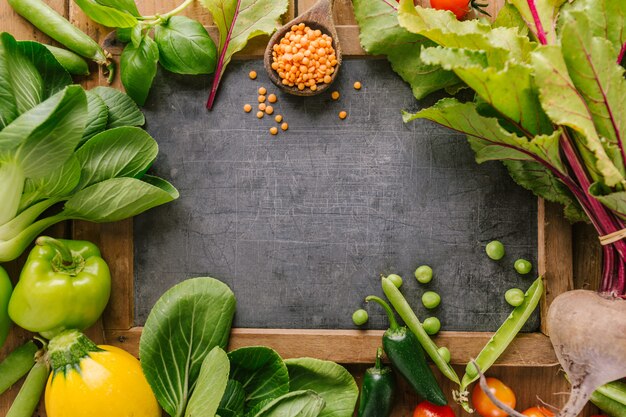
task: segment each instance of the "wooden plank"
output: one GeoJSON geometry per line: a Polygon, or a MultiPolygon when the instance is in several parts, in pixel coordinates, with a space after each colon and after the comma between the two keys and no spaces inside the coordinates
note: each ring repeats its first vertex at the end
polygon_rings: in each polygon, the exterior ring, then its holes
{"type": "MultiPolygon", "coordinates": [[[[279,329],[249,329],[235,328],[231,334],[229,349],[235,349],[240,347],[262,345],[271,347],[285,358],[309,356],[341,363],[374,363],[376,348],[380,345],[383,331],[279,329]]],[[[530,367],[553,366],[558,363],[549,339],[541,333],[519,335],[497,362],[501,366],[515,366],[530,367]]],[[[479,353],[493,333],[486,332],[440,332],[435,339],[438,345],[448,347],[452,355],[451,360],[453,364],[466,364],[479,353]]],[[[106,342],[124,349],[137,356],[140,335],[143,328],[136,327],[127,331],[113,330],[106,330],[106,342]]]]}
{"type": "Polygon", "coordinates": [[[574,288],[597,290],[601,284],[602,266],[602,250],[598,238],[598,233],[591,224],[574,224],[572,237],[573,247],[574,283],[574,288]]]}
{"type": "MultiPolygon", "coordinates": [[[[541,302],[541,316],[545,318],[551,302],[560,294],[573,289],[572,237],[571,226],[568,221],[564,218],[561,205],[550,203],[540,198],[538,204],[538,257],[539,261],[538,270],[544,279],[546,293],[541,302]]],[[[542,320],[541,331],[547,335],[547,324],[542,320]]]]}

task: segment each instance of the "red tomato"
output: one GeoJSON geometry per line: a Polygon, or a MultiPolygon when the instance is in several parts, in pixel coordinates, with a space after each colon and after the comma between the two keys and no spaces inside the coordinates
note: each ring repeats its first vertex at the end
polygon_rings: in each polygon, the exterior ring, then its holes
{"type": "MultiPolygon", "coordinates": [[[[508,414],[496,406],[481,389],[479,384],[477,383],[474,387],[472,394],[472,405],[480,416],[485,417],[507,417],[508,414]]],[[[507,386],[499,380],[495,378],[486,378],[490,390],[501,402],[515,409],[516,399],[514,392],[507,386]]]]}
{"type": "Polygon", "coordinates": [[[452,409],[449,405],[441,406],[436,405],[431,403],[427,401],[423,401],[417,405],[413,413],[413,417],[455,417],[454,413],[452,409]]]}
{"type": "Polygon", "coordinates": [[[544,407],[531,407],[521,412],[526,416],[529,417],[554,417],[554,413],[546,408],[544,407]]]}
{"type": "Polygon", "coordinates": [[[435,9],[442,10],[448,10],[454,13],[457,19],[461,19],[469,12],[471,8],[469,0],[430,0],[431,7],[435,9]]]}
{"type": "Polygon", "coordinates": [[[537,406],[538,407],[533,407],[529,408],[522,412],[525,416],[530,417],[554,417],[555,414],[551,411],[545,407],[537,406]]]}

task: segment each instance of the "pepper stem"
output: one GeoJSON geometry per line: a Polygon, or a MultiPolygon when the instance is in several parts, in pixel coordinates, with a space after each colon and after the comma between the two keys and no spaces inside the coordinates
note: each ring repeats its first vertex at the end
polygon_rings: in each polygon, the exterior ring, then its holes
{"type": "Polygon", "coordinates": [[[381,370],[382,368],[382,364],[383,348],[378,346],[376,356],[375,367],[377,370],[381,370]]]}
{"type": "Polygon", "coordinates": [[[399,326],[392,309],[384,300],[379,297],[375,296],[368,296],[365,300],[366,302],[373,301],[379,304],[385,311],[388,317],[390,324],[389,328],[393,331],[398,330],[400,326],[399,326]]]}
{"type": "Polygon", "coordinates": [[[74,260],[71,252],[67,246],[59,240],[46,236],[41,236],[36,239],[36,244],[40,246],[49,246],[53,248],[61,258],[62,264],[65,267],[70,267],[75,265],[74,260]]]}

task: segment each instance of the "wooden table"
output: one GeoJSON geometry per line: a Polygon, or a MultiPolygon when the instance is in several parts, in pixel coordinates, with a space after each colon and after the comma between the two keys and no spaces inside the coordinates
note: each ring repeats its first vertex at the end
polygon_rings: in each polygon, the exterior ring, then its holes
{"type": "MultiPolygon", "coordinates": [[[[562,287],[557,292],[573,288],[594,288],[599,280],[601,256],[595,233],[588,225],[569,227],[562,218],[560,207],[539,201],[540,220],[544,222],[540,230],[558,229],[558,238],[547,241],[539,236],[540,270],[545,271],[547,279],[557,275],[562,287]],[[573,259],[572,263],[559,261],[562,259],[573,259]]],[[[295,336],[290,331],[255,331],[235,329],[230,345],[235,347],[252,343],[274,345],[283,356],[313,355],[344,363],[359,380],[382,332],[355,332],[311,331],[295,336]],[[315,343],[325,336],[333,338],[337,343],[315,343]]],[[[520,410],[538,403],[536,396],[549,403],[560,407],[567,398],[560,394],[569,390],[554,361],[535,361],[536,357],[546,358],[546,354],[526,349],[523,346],[536,346],[531,339],[540,335],[524,335],[506,352],[503,365],[495,366],[488,374],[502,379],[516,391],[520,410]]],[[[57,235],[92,240],[100,245],[115,274],[114,294],[133,294],[133,261],[132,220],[108,225],[99,225],[76,222],[56,226],[54,231],[57,235]]],[[[88,332],[94,340],[119,345],[135,354],[140,330],[133,329],[133,298],[116,296],[104,316],[102,321],[88,332]]],[[[344,54],[348,56],[361,56],[366,55],[358,43],[358,31],[350,0],[336,0],[334,15],[344,54]]],[[[71,0],[48,0],[49,4],[74,24],[98,41],[103,42],[110,30],[89,20],[71,0]]],[[[9,32],[18,39],[31,39],[54,44],[50,39],[14,13],[5,1],[0,6],[1,30],[9,32]]],[[[454,348],[453,364],[461,364],[477,353],[490,334],[476,334],[463,338],[443,332],[437,339],[454,348]]],[[[175,8],[179,0],[139,0],[138,5],[143,14],[167,11],[175,8]]],[[[393,416],[409,416],[417,401],[404,384],[393,416]]],[[[217,39],[217,32],[211,21],[210,13],[196,2],[183,13],[199,20],[208,27],[211,34],[217,39]]],[[[0,350],[0,358],[29,337],[28,333],[14,328],[4,349],[0,350]]],[[[257,38],[240,54],[241,58],[261,56],[267,39],[257,38]]],[[[313,5],[314,0],[292,0],[286,20],[313,5]]],[[[0,415],[4,415],[19,387],[0,397],[0,415]]],[[[82,80],[83,86],[90,87],[104,83],[96,73],[82,80]]],[[[504,0],[493,0],[489,10],[493,16],[504,0]]],[[[12,277],[16,278],[20,262],[9,265],[12,277]]],[[[544,303],[544,309],[551,298],[550,289],[544,303]]],[[[442,381],[445,391],[452,388],[446,381],[442,381]]],[[[44,408],[40,406],[38,415],[45,416],[44,408]]],[[[583,415],[590,415],[592,410],[589,406],[583,415]]],[[[462,365],[455,365],[462,375],[462,365]]],[[[544,343],[542,349],[550,347],[544,343]]]]}

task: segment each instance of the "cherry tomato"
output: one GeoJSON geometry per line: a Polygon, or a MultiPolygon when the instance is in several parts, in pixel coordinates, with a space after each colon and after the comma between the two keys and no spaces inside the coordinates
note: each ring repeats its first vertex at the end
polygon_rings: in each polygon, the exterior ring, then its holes
{"type": "Polygon", "coordinates": [[[459,19],[463,18],[471,9],[469,0],[430,0],[431,7],[435,9],[442,10],[448,10],[454,13],[458,20],[459,19]]]}
{"type": "Polygon", "coordinates": [[[554,417],[555,414],[551,411],[545,407],[537,406],[538,407],[533,407],[529,408],[522,412],[522,414],[528,417],[554,417]]]}
{"type": "Polygon", "coordinates": [[[452,409],[449,405],[441,406],[436,405],[431,403],[427,401],[423,401],[417,405],[413,413],[413,417],[455,417],[454,413],[452,409]]]}
{"type": "MultiPolygon", "coordinates": [[[[480,384],[476,383],[472,393],[472,405],[480,416],[485,417],[507,417],[507,413],[496,406],[481,389],[480,384]]],[[[514,409],[517,401],[513,391],[501,381],[495,378],[487,378],[486,380],[491,392],[502,402],[514,409]]]]}

